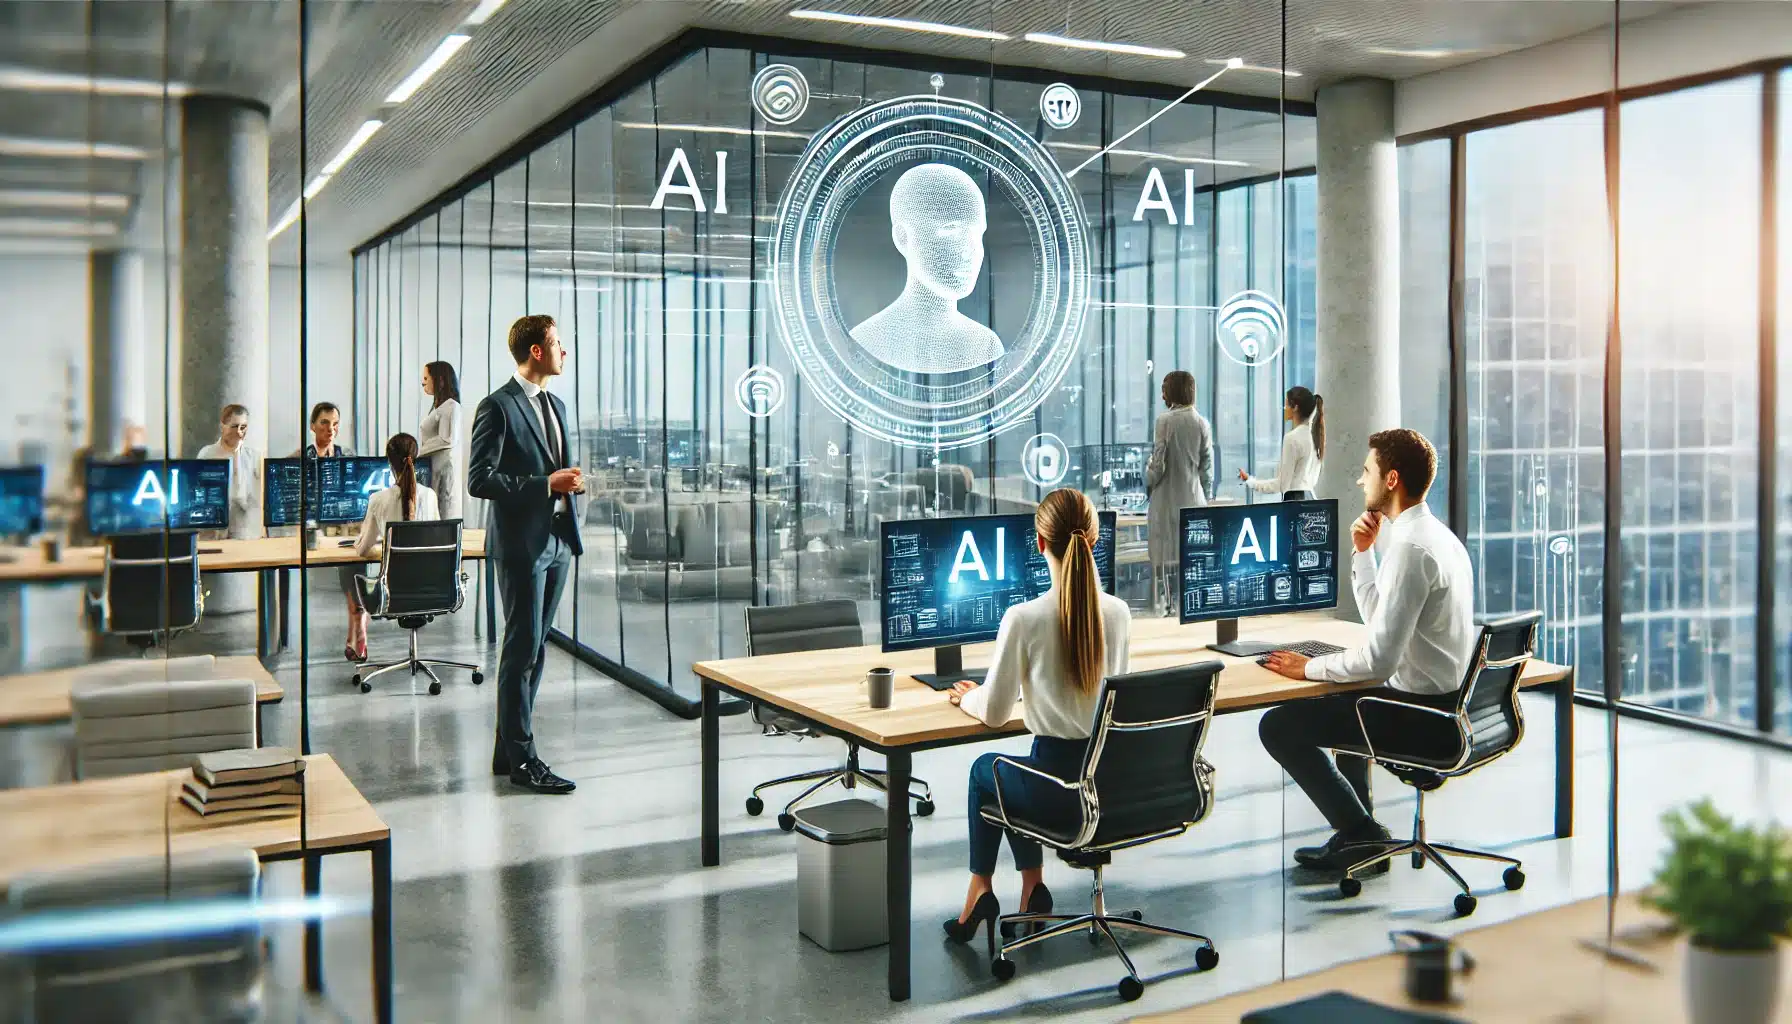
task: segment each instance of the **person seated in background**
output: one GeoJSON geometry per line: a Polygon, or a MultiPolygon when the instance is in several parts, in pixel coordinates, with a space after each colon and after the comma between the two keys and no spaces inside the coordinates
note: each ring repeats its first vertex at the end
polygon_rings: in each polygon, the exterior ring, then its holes
{"type": "MultiPolygon", "coordinates": [[[[354,453],[350,447],[340,441],[341,418],[338,406],[328,401],[318,401],[311,407],[308,423],[314,441],[295,450],[290,457],[311,459],[352,457],[354,453]]],[[[345,596],[348,630],[344,651],[345,660],[354,663],[366,662],[366,638],[367,620],[355,582],[360,568],[351,564],[320,572],[335,573],[337,586],[345,596]]]]}
{"type": "MultiPolygon", "coordinates": [[[[1007,723],[1017,697],[1021,699],[1026,726],[1034,737],[1031,756],[1009,758],[1070,782],[1080,772],[1103,679],[1128,670],[1131,613],[1125,601],[1102,591],[1093,553],[1099,529],[1094,506],[1081,491],[1063,487],[1046,495],[1035,512],[1036,541],[1048,564],[1052,583],[1046,594],[1008,609],[1001,621],[985,683],[958,682],[950,699],[971,716],[993,726],[1007,723]]],[[[943,925],[953,942],[969,942],[984,922],[993,931],[1001,912],[992,884],[1003,830],[983,819],[977,809],[996,798],[997,753],[981,755],[970,772],[968,813],[971,877],[962,914],[943,925]]],[[[1061,817],[1075,821],[1076,802],[1065,804],[1060,793],[1011,770],[1003,778],[1002,799],[1009,812],[1048,822],[1061,817]]],[[[1014,863],[1022,878],[1021,906],[1033,913],[1050,913],[1053,899],[1043,882],[1042,848],[1034,841],[1008,833],[1014,863]]]]}
{"type": "Polygon", "coordinates": [[[1325,751],[1341,747],[1363,749],[1366,741],[1356,710],[1358,699],[1370,695],[1437,709],[1453,709],[1476,638],[1471,560],[1461,542],[1424,502],[1437,468],[1434,447],[1416,431],[1400,428],[1373,433],[1359,481],[1367,509],[1352,525],[1352,583],[1357,604],[1367,626],[1367,643],[1359,648],[1311,659],[1289,651],[1272,652],[1267,667],[1289,678],[1340,682],[1384,680],[1383,687],[1286,703],[1267,711],[1260,721],[1260,741],[1320,810],[1335,832],[1323,846],[1297,849],[1296,862],[1316,868],[1343,869],[1359,858],[1351,848],[1389,840],[1389,831],[1373,818],[1369,794],[1369,760],[1342,753],[1335,764],[1325,751]],[[1378,560],[1375,548],[1379,538],[1384,552],[1378,560]]]}
{"type": "Polygon", "coordinates": [[[365,558],[374,559],[381,555],[387,522],[395,521],[426,521],[440,519],[436,491],[417,485],[415,468],[419,447],[418,441],[410,434],[401,432],[393,436],[386,445],[385,456],[393,474],[394,484],[371,496],[355,547],[356,552],[365,558]]]}

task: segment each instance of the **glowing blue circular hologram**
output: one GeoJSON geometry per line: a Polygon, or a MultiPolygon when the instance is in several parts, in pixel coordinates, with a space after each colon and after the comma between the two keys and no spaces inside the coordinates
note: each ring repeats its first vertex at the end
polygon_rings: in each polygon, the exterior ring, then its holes
{"type": "Polygon", "coordinates": [[[1550,541],[1548,547],[1549,551],[1554,554],[1560,556],[1567,555],[1571,549],[1572,543],[1566,536],[1557,536],[1550,541]]]}
{"type": "Polygon", "coordinates": [[[796,122],[806,111],[810,98],[810,90],[805,77],[799,69],[785,64],[771,64],[760,69],[752,80],[750,94],[752,104],[761,117],[771,124],[781,126],[796,122]]]}
{"type": "Polygon", "coordinates": [[[1081,109],[1080,96],[1074,88],[1064,82],[1050,84],[1042,91],[1040,99],[1040,111],[1043,119],[1052,129],[1063,130],[1072,127],[1080,117],[1081,109]]]}
{"type": "Polygon", "coordinates": [[[1259,290],[1244,290],[1235,294],[1219,307],[1216,316],[1216,334],[1222,352],[1235,361],[1247,366],[1264,365],[1279,356],[1285,344],[1286,318],[1283,308],[1275,297],[1259,290]]]}
{"type": "Polygon", "coordinates": [[[771,416],[782,405],[785,395],[785,386],[782,374],[769,366],[760,364],[748,368],[737,380],[734,388],[737,405],[750,417],[763,418],[771,416]]]}
{"type": "Polygon", "coordinates": [[[1029,481],[1042,488],[1053,488],[1065,478],[1069,468],[1070,456],[1068,448],[1056,434],[1042,433],[1032,436],[1023,446],[1021,457],[1022,471],[1029,481]]]}
{"type": "Polygon", "coordinates": [[[1056,389],[1077,356],[1087,310],[1091,260],[1082,201],[1049,151],[1011,120],[972,102],[939,96],[908,96],[866,106],[841,117],[811,138],[781,197],[772,243],[773,307],[780,337],[804,380],[828,409],[872,436],[909,447],[949,450],[976,443],[1019,424],[1056,389]],[[890,238],[908,266],[908,285],[896,301],[858,325],[846,322],[836,290],[836,248],[855,205],[890,182],[890,238]],[[1016,210],[1032,245],[1030,274],[1006,275],[1031,280],[1031,302],[1021,327],[1006,339],[955,308],[975,287],[984,265],[985,204],[999,200],[1016,210]]]}

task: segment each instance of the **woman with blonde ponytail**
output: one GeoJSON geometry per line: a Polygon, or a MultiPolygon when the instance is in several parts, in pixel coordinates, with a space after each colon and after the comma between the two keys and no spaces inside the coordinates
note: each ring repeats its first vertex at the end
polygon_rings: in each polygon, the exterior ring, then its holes
{"type": "MultiPolygon", "coordinates": [[[[1008,609],[1001,622],[985,683],[958,682],[950,698],[970,715],[990,725],[1005,725],[1020,697],[1025,724],[1035,737],[1030,757],[1009,757],[1060,779],[1075,780],[1092,730],[1096,699],[1104,677],[1124,673],[1128,664],[1130,612],[1124,600],[1102,592],[1092,549],[1098,538],[1097,514],[1087,497],[1074,489],[1059,489],[1045,496],[1035,516],[1036,543],[1049,565],[1052,585],[1046,594],[1008,609]]],[[[970,882],[962,914],[943,924],[951,940],[968,943],[986,921],[993,955],[995,922],[1001,912],[992,883],[1003,830],[982,820],[976,809],[996,798],[997,754],[985,754],[972,766],[969,789],[970,882]]],[[[1045,824],[1075,821],[1079,811],[1074,798],[1009,767],[1001,772],[1001,795],[1008,812],[1045,824]]],[[[1009,833],[1015,866],[1022,876],[1021,905],[1029,912],[1048,913],[1053,901],[1042,880],[1042,851],[1037,843],[1009,833]]]]}

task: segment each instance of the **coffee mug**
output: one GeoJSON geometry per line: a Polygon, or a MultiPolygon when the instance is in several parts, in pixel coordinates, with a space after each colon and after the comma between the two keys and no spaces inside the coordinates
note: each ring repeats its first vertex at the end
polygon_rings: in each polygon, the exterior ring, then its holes
{"type": "Polygon", "coordinates": [[[1407,996],[1417,1002],[1446,1003],[1454,1000],[1453,986],[1455,973],[1460,971],[1465,977],[1473,972],[1475,961],[1467,952],[1458,949],[1446,938],[1422,931],[1408,930],[1391,932],[1389,936],[1396,950],[1405,953],[1404,977],[1407,996]]]}
{"type": "Polygon", "coordinates": [[[42,542],[42,550],[45,561],[53,563],[60,561],[61,549],[61,541],[59,537],[46,537],[42,542]]]}
{"type": "Polygon", "coordinates": [[[317,550],[319,543],[319,529],[316,521],[307,521],[304,532],[305,540],[305,545],[308,550],[317,550]]]}
{"type": "Polygon", "coordinates": [[[893,686],[894,674],[892,669],[887,667],[877,667],[868,671],[866,678],[869,707],[876,709],[889,708],[893,700],[893,686]]]}

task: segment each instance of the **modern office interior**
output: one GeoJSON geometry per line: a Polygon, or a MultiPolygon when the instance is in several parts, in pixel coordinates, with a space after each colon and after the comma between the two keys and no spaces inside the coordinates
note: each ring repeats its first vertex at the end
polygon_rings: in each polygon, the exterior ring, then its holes
{"type": "MultiPolygon", "coordinates": [[[[944,1021],[1792,1021],[1792,839],[1792,445],[1792,336],[1778,310],[1792,277],[1792,6],[1753,2],[1162,0],[430,0],[0,0],[0,1019],[58,1020],[944,1021]],[[983,680],[1023,604],[1055,601],[1071,568],[1041,502],[1066,487],[1086,497],[1096,584],[1126,605],[1127,658],[1095,687],[1070,820],[1045,826],[974,786],[981,757],[1034,752],[1035,690],[994,726],[959,705],[953,679],[983,680]],[[491,476],[505,389],[564,428],[540,453],[581,472],[570,577],[551,619],[533,715],[534,746],[575,791],[549,796],[485,766],[499,722],[515,533],[491,476]],[[1381,718],[1398,650],[1346,683],[1278,674],[1275,650],[1335,659],[1426,630],[1388,611],[1396,530],[1351,548],[1394,427],[1423,436],[1435,463],[1420,499],[1466,562],[1473,618],[1429,713],[1381,718]],[[1362,742],[1326,746],[1388,839],[1308,864],[1335,826],[1267,748],[1275,723],[1343,699],[1362,742]],[[1040,839],[1056,918],[1007,922],[953,941],[977,827],[1040,839]],[[538,406],[521,398],[513,323],[550,316],[566,358],[538,406]],[[1197,420],[1196,499],[1168,500],[1169,418],[1197,420]],[[1449,757],[1403,748],[1428,728],[1452,737],[1449,757]],[[1318,450],[1304,480],[1290,475],[1298,438],[1318,450]]],[[[1021,881],[1004,840],[992,884],[1002,915],[1026,914],[1021,881]]]]}

